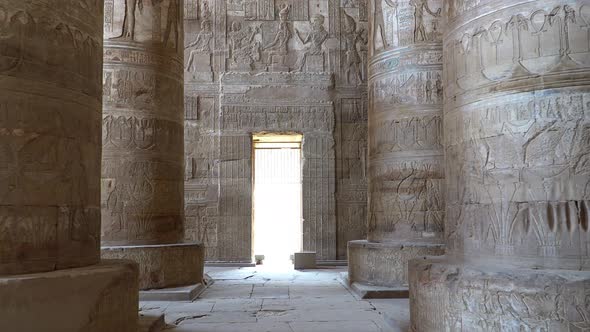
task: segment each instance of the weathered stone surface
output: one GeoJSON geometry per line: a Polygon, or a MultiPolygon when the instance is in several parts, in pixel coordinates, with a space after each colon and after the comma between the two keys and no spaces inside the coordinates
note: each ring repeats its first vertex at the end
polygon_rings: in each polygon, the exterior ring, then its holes
{"type": "Polygon", "coordinates": [[[140,289],[174,287],[201,283],[203,271],[203,247],[195,243],[183,244],[184,187],[183,70],[184,50],[183,0],[171,0],[144,2],[133,0],[106,0],[105,5],[104,35],[103,110],[102,216],[102,243],[105,248],[102,253],[105,258],[121,258],[132,259],[140,264],[140,289]]]}
{"type": "Polygon", "coordinates": [[[174,287],[188,285],[203,283],[204,253],[204,249],[202,245],[195,243],[184,243],[186,244],[163,245],[102,247],[102,257],[108,259],[129,259],[139,263],[139,289],[143,290],[174,287]]]}
{"type": "Polygon", "coordinates": [[[368,285],[389,287],[408,286],[408,271],[407,267],[408,261],[420,257],[441,255],[444,254],[444,245],[440,244],[430,244],[405,242],[401,243],[378,243],[361,240],[359,241],[352,241],[348,243],[349,254],[348,252],[349,271],[348,276],[349,282],[358,282],[368,285]]]}
{"type": "Polygon", "coordinates": [[[493,267],[477,267],[461,264],[454,264],[439,258],[424,260],[414,260],[409,265],[411,280],[410,294],[412,330],[416,332],[460,331],[582,331],[590,326],[587,290],[590,286],[590,272],[565,270],[540,270],[493,267]]]}
{"type": "Polygon", "coordinates": [[[411,294],[412,325],[415,331],[465,330],[472,331],[571,331],[588,329],[587,291],[590,280],[588,269],[588,184],[590,179],[587,164],[590,148],[588,140],[588,81],[590,52],[586,19],[589,2],[585,1],[502,1],[480,0],[476,1],[449,1],[446,10],[448,29],[444,37],[445,89],[445,123],[444,127],[447,179],[447,222],[445,232],[448,250],[446,259],[411,262],[411,294]]]}
{"type": "Polygon", "coordinates": [[[102,2],[63,1],[58,4],[41,0],[29,1],[5,0],[0,11],[0,113],[0,275],[30,273],[90,265],[99,262],[100,220],[98,173],[100,165],[100,83],[102,36],[101,22],[102,2]]]}
{"type": "Polygon", "coordinates": [[[138,327],[138,318],[137,265],[129,261],[104,261],[99,264],[87,267],[32,274],[0,277],[0,331],[87,332],[102,332],[109,331],[136,332],[138,327]]]}
{"type": "Polygon", "coordinates": [[[346,241],[366,237],[366,143],[367,127],[366,100],[367,22],[365,0],[352,2],[303,0],[258,1],[186,0],[185,5],[185,133],[185,195],[186,239],[205,243],[208,261],[249,263],[252,259],[252,230],[251,134],[263,131],[276,132],[298,132],[304,134],[303,227],[303,249],[317,252],[320,260],[344,259],[346,255],[346,241]]]}
{"type": "Polygon", "coordinates": [[[586,269],[588,265],[587,238],[588,184],[590,177],[586,167],[590,146],[587,140],[589,86],[587,82],[589,58],[588,41],[589,32],[585,27],[586,1],[510,1],[511,8],[504,8],[505,1],[480,1],[480,5],[465,9],[457,5],[450,14],[450,33],[445,36],[446,89],[445,122],[447,165],[449,171],[448,212],[451,216],[447,234],[450,254],[471,260],[494,259],[530,267],[586,269]],[[465,21],[473,16],[479,19],[465,21]],[[500,28],[504,37],[499,39],[500,28]]]}

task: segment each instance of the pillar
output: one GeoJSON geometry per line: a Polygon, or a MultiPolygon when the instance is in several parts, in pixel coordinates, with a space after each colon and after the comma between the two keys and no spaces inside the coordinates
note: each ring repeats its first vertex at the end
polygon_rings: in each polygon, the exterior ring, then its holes
{"type": "Polygon", "coordinates": [[[444,177],[442,139],[442,38],[440,25],[442,1],[411,0],[405,1],[371,0],[369,50],[369,192],[368,241],[349,241],[349,281],[374,286],[394,287],[407,290],[407,260],[426,255],[440,255],[445,251],[442,242],[444,218],[444,177]]]}
{"type": "Polygon", "coordinates": [[[590,325],[589,289],[590,285],[589,235],[588,228],[589,209],[590,107],[590,32],[586,23],[589,2],[580,0],[481,0],[476,2],[450,1],[445,11],[448,27],[444,37],[445,98],[444,115],[447,191],[446,257],[410,262],[411,323],[413,331],[582,331],[590,325]]]}
{"type": "Polygon", "coordinates": [[[137,265],[128,261],[100,261],[100,157],[102,42],[102,1],[91,1],[4,0],[0,8],[0,331],[137,331],[137,265]]]}
{"type": "Polygon", "coordinates": [[[203,247],[196,243],[183,243],[184,179],[184,126],[183,65],[184,44],[182,0],[147,1],[125,0],[106,0],[104,27],[103,117],[102,201],[102,256],[110,258],[131,258],[140,264],[140,289],[163,288],[200,283],[202,279],[203,247]]]}

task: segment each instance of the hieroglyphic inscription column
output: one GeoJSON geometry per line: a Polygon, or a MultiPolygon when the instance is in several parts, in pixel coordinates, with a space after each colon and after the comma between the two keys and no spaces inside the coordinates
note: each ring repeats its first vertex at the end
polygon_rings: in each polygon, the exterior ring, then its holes
{"type": "Polygon", "coordinates": [[[54,331],[137,331],[137,266],[131,262],[100,261],[100,138],[102,47],[102,1],[3,0],[0,6],[0,297],[0,331],[37,331],[50,329],[54,331]]]}
{"type": "Polygon", "coordinates": [[[184,136],[183,56],[184,48],[182,0],[145,1],[137,0],[105,0],[103,97],[102,234],[103,257],[132,258],[140,263],[140,289],[159,288],[198,283],[201,279],[199,266],[203,248],[195,244],[183,244],[184,136]]]}
{"type": "Polygon", "coordinates": [[[349,278],[351,282],[365,283],[370,285],[407,288],[407,260],[424,255],[443,254],[442,239],[444,216],[444,182],[442,140],[442,37],[439,20],[441,16],[442,0],[411,0],[407,1],[373,0],[370,12],[369,59],[369,184],[368,241],[349,241],[349,278]]]}
{"type": "Polygon", "coordinates": [[[588,221],[589,217],[590,149],[590,85],[587,80],[590,75],[590,2],[578,0],[460,1],[449,1],[445,13],[449,23],[444,39],[445,89],[445,141],[447,184],[447,222],[446,226],[447,258],[415,261],[410,264],[413,331],[568,331],[583,330],[590,326],[590,308],[588,304],[590,281],[588,221]]]}

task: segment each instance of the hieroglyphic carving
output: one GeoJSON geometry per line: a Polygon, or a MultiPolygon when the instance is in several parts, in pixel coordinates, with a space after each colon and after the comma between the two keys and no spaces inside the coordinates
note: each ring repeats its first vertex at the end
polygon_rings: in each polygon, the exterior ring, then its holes
{"type": "Polygon", "coordinates": [[[195,20],[199,19],[199,0],[184,0],[184,19],[187,20],[195,20]]]}
{"type": "Polygon", "coordinates": [[[371,94],[374,104],[402,105],[413,104],[428,104],[432,105],[441,104],[443,99],[441,72],[427,71],[429,72],[416,72],[404,73],[397,75],[393,75],[374,80],[371,84],[371,94]]]}
{"type": "Polygon", "coordinates": [[[290,0],[289,6],[290,5],[291,10],[289,18],[290,21],[308,21],[310,16],[309,11],[309,0],[290,0]]]}

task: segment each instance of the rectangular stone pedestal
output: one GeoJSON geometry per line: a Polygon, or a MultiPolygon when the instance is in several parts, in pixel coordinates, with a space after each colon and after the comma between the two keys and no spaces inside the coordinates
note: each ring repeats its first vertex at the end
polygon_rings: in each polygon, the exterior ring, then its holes
{"type": "Polygon", "coordinates": [[[409,260],[427,256],[434,256],[444,254],[444,245],[440,244],[418,243],[405,242],[403,243],[378,243],[362,240],[358,241],[350,241],[348,244],[349,275],[350,283],[358,283],[370,286],[377,286],[391,288],[398,288],[403,287],[407,290],[408,284],[407,264],[409,260]]]}
{"type": "Polygon", "coordinates": [[[192,301],[196,299],[207,287],[204,283],[197,284],[186,286],[172,288],[154,289],[150,290],[140,291],[139,296],[140,301],[192,301]]]}
{"type": "Polygon", "coordinates": [[[303,269],[315,269],[316,267],[316,252],[299,252],[294,254],[294,268],[298,270],[303,269]]]}
{"type": "Polygon", "coordinates": [[[178,244],[155,245],[133,246],[122,246],[102,247],[101,254],[102,258],[121,259],[128,259],[139,263],[139,289],[142,290],[166,288],[178,287],[199,284],[203,282],[204,266],[204,247],[198,243],[182,243],[178,244]]]}
{"type": "Polygon", "coordinates": [[[13,332],[103,332],[107,331],[128,332],[138,332],[138,271],[137,264],[129,261],[104,261],[100,264],[82,268],[60,270],[51,272],[4,277],[0,277],[0,331],[13,332]]]}
{"type": "Polygon", "coordinates": [[[426,259],[413,260],[409,263],[411,332],[463,331],[483,332],[494,331],[586,331],[590,325],[589,291],[590,287],[590,271],[553,270],[504,268],[481,262],[481,266],[472,266],[451,261],[443,257],[430,257],[426,259]]]}

